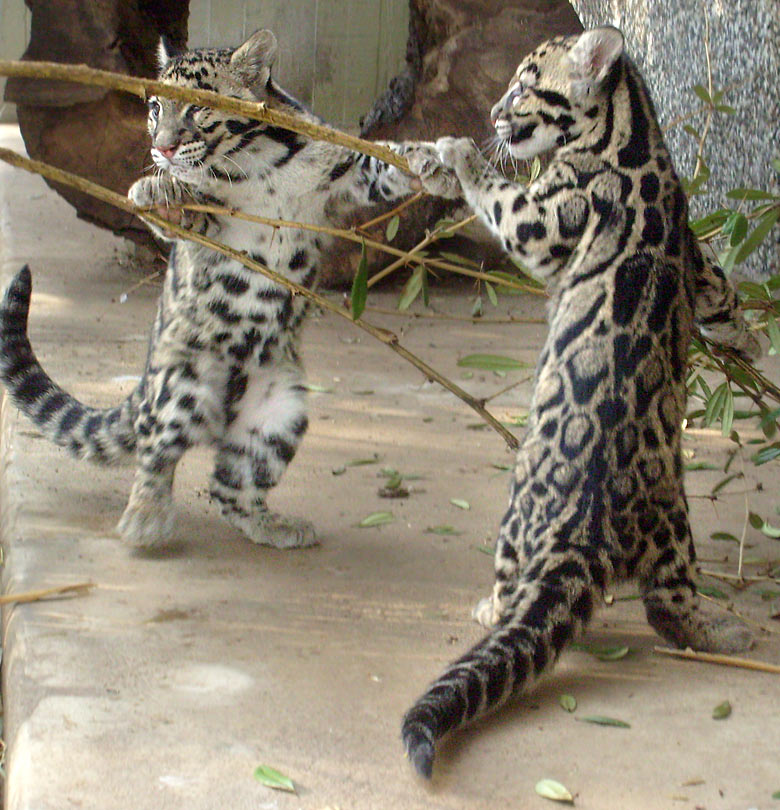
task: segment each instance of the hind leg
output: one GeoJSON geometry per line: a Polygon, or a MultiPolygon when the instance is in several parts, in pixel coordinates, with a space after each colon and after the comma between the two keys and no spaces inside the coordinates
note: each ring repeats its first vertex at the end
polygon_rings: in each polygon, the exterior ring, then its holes
{"type": "Polygon", "coordinates": [[[702,609],[692,576],[692,567],[695,556],[685,505],[684,501],[668,513],[669,523],[655,530],[656,545],[661,546],[659,538],[670,541],[661,551],[649,572],[640,579],[640,590],[649,623],[664,639],[679,648],[689,647],[704,652],[737,653],[749,649],[752,643],[752,633],[744,623],[735,617],[727,615],[714,615],[702,609]]]}
{"type": "Polygon", "coordinates": [[[296,364],[291,362],[265,368],[242,386],[243,396],[232,401],[224,435],[219,446],[210,488],[212,498],[220,504],[223,517],[254,542],[279,548],[310,546],[318,541],[312,524],[304,520],[285,517],[268,510],[266,503],[267,492],[276,485],[295,453],[308,425],[301,371],[296,364]]]}
{"type": "Polygon", "coordinates": [[[152,547],[166,544],[173,535],[175,519],[172,491],[175,468],[185,451],[192,446],[206,442],[210,439],[209,385],[199,383],[199,373],[187,362],[180,366],[167,367],[147,372],[145,399],[140,404],[134,428],[137,439],[136,453],[137,459],[135,477],[128,503],[117,527],[124,540],[135,547],[152,547]]]}
{"type": "Polygon", "coordinates": [[[520,573],[525,564],[525,559],[517,537],[518,518],[514,507],[511,503],[509,508],[503,519],[497,540],[494,562],[496,578],[492,594],[480,600],[472,611],[472,617],[485,628],[491,628],[499,621],[512,603],[516,592],[520,573]]]}

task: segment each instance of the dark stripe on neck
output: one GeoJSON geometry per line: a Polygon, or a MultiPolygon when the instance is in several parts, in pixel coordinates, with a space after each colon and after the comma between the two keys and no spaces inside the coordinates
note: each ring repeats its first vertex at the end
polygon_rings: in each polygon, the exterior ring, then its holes
{"type": "Polygon", "coordinates": [[[627,88],[631,120],[631,133],[628,143],[618,151],[618,157],[619,165],[631,168],[638,168],[646,164],[650,159],[649,136],[650,124],[646,112],[646,96],[636,77],[631,70],[625,70],[625,83],[627,88]]]}

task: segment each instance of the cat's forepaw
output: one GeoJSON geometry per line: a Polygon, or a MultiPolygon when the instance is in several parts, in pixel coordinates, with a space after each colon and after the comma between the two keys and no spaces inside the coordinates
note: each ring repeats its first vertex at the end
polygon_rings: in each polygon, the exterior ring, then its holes
{"type": "Polygon", "coordinates": [[[753,633],[745,623],[736,617],[724,616],[722,617],[707,617],[701,624],[701,631],[699,637],[692,639],[690,646],[697,650],[704,652],[727,654],[733,654],[745,652],[751,648],[754,640],[753,633]]]}
{"type": "Polygon", "coordinates": [[[441,163],[437,149],[433,145],[420,144],[410,149],[405,154],[410,169],[419,179],[422,189],[432,195],[455,200],[463,195],[458,178],[454,171],[441,163]]]}
{"type": "Polygon", "coordinates": [[[254,543],[270,546],[280,549],[301,548],[317,545],[319,541],[313,524],[306,520],[288,517],[271,512],[264,512],[246,515],[235,512],[222,513],[229,523],[240,530],[254,543]]]}
{"type": "Polygon", "coordinates": [[[495,609],[494,597],[490,596],[480,599],[472,610],[472,618],[482,626],[487,629],[494,627],[500,617],[495,609]]]}
{"type": "Polygon", "coordinates": [[[448,136],[437,139],[436,143],[436,147],[441,163],[446,167],[457,170],[459,166],[463,165],[477,150],[472,140],[468,138],[456,138],[448,136]]]}
{"type": "Polygon", "coordinates": [[[151,548],[165,545],[169,543],[173,537],[175,525],[175,512],[171,498],[163,500],[145,501],[131,501],[127,506],[117,526],[117,530],[127,544],[135,548],[151,548]]]}

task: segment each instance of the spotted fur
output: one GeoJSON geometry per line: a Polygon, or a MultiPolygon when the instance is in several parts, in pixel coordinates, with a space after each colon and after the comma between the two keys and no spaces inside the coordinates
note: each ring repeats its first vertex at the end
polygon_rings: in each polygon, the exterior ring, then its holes
{"type": "MultiPolygon", "coordinates": [[[[176,465],[187,448],[206,443],[217,447],[209,491],[226,519],[256,542],[285,547],[315,543],[314,529],[307,521],[282,518],[266,509],[266,497],[294,456],[307,427],[304,385],[297,343],[306,308],[305,300],[230,259],[188,241],[174,241],[151,338],[146,368],[136,389],[121,406],[102,411],[83,405],[57,386],[39,365],[26,334],[32,281],[26,266],[11,282],[0,311],[0,375],[15,403],[52,440],[79,456],[107,463],[134,452],[136,459],[135,482],[118,530],[133,545],[165,543],[173,531],[172,481],[176,465]]],[[[194,201],[292,221],[326,226],[358,207],[400,199],[421,185],[416,180],[377,160],[252,120],[155,96],[149,100],[149,128],[156,173],[133,184],[128,195],[137,205],[154,207],[167,218],[227,244],[303,286],[316,284],[318,261],[330,243],[325,236],[303,230],[266,228],[227,216],[173,211],[177,203],[194,201]]],[[[275,82],[270,73],[277,46],[273,33],[261,30],[235,50],[202,50],[174,55],[161,46],[161,80],[178,86],[208,89],[266,105],[310,121],[317,120],[275,82]]],[[[459,186],[451,172],[442,171],[431,146],[390,145],[413,159],[427,190],[451,196],[459,186]]],[[[171,233],[153,227],[159,237],[171,241],[171,233]]]]}
{"type": "Polygon", "coordinates": [[[516,460],[509,505],[499,531],[495,560],[496,581],[492,596],[478,604],[474,615],[491,630],[487,636],[446,670],[405,715],[402,734],[409,757],[419,773],[430,777],[437,740],[529,687],[558,657],[565,645],[583,630],[607,589],[617,580],[638,579],[649,623],[674,646],[724,652],[744,651],[751,643],[750,630],[733,617],[711,617],[701,610],[693,579],[694,552],[683,485],[681,429],[686,403],[686,357],[695,317],[704,328],[748,356],[758,349],[736,308],[735,294],[719,269],[704,258],[687,222],[687,201],[675,173],[644,83],[624,51],[621,33],[605,27],[543,44],[521,63],[507,93],[490,114],[497,133],[511,157],[527,159],[549,150],[553,158],[547,170],[528,188],[505,179],[486,164],[469,140],[446,138],[436,142],[443,162],[458,174],[466,199],[511,253],[550,285],[549,333],[538,362],[529,429],[516,460]]]}

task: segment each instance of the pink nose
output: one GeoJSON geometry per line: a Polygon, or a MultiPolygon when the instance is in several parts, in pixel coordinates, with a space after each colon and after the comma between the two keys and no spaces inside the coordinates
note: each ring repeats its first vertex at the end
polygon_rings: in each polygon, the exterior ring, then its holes
{"type": "Polygon", "coordinates": [[[171,159],[175,153],[178,147],[178,144],[175,144],[167,146],[156,146],[157,151],[167,159],[171,159]]]}

